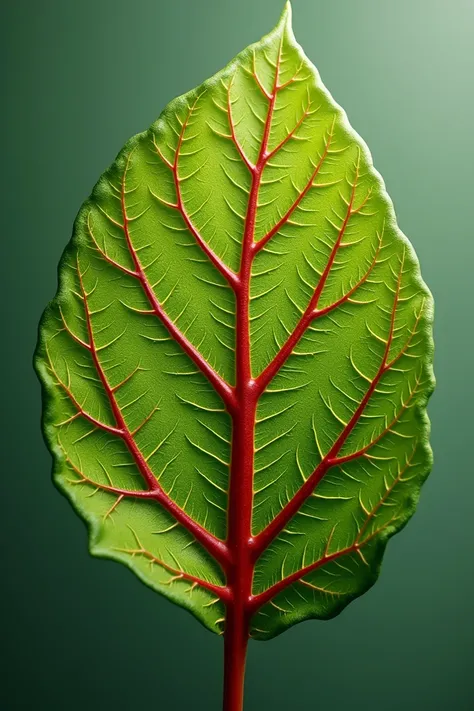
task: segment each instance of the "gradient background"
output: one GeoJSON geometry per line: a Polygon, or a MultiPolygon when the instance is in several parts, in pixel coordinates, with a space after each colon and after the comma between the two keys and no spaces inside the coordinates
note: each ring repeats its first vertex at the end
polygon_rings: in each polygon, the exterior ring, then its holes
{"type": "MultiPolygon", "coordinates": [[[[218,710],[221,702],[222,640],[208,633],[191,616],[144,587],[124,566],[88,557],[85,527],[50,482],[51,461],[40,436],[40,390],[31,366],[38,318],[56,288],[56,264],[69,237],[75,213],[95,182],[129,136],[148,127],[169,100],[200,83],[275,25],[283,0],[11,0],[3,3],[1,28],[6,80],[2,89],[2,147],[1,280],[6,321],[1,345],[3,410],[2,485],[2,592],[6,594],[0,708],[57,711],[218,710]]],[[[464,711],[473,708],[474,468],[472,463],[473,361],[473,297],[474,232],[472,226],[474,175],[474,0],[293,0],[295,33],[327,85],[369,147],[394,201],[401,227],[413,241],[436,302],[436,372],[439,384],[430,406],[436,463],[413,522],[389,544],[379,583],[333,621],[301,624],[269,643],[250,643],[245,710],[420,711],[464,711]]]]}

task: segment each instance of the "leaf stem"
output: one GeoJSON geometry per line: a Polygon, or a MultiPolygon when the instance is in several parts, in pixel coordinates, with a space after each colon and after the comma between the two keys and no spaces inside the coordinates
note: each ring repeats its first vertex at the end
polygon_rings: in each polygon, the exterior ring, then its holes
{"type": "Polygon", "coordinates": [[[245,670],[248,641],[248,621],[247,616],[243,608],[237,609],[235,605],[230,605],[227,612],[224,651],[224,692],[223,711],[243,711],[245,670]]]}

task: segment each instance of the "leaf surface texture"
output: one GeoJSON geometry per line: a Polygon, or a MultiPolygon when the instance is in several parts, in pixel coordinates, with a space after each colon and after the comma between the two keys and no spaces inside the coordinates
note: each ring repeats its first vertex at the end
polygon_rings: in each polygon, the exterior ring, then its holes
{"type": "Polygon", "coordinates": [[[211,631],[222,633],[233,590],[229,575],[235,542],[229,531],[229,517],[236,506],[248,507],[248,546],[251,574],[248,604],[251,636],[267,639],[302,619],[332,617],[376,580],[387,539],[410,518],[431,463],[425,406],[432,389],[431,296],[421,279],[415,252],[397,226],[392,205],[366,147],[321,82],[317,72],[294,39],[287,9],[276,29],[200,87],[173,101],[148,131],[131,139],[98,183],[78,215],[72,239],[61,261],[59,291],[42,318],[36,363],[44,388],[44,428],[55,460],[55,480],[90,526],[91,552],[124,562],[149,586],[191,610],[211,631]],[[242,402],[252,398],[252,435],[240,435],[242,402]]]}

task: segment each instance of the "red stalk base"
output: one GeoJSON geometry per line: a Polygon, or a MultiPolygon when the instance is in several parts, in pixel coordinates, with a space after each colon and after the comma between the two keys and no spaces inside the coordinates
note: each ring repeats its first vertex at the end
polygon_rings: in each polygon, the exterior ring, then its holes
{"type": "Polygon", "coordinates": [[[242,711],[244,698],[244,689],[245,669],[248,640],[248,623],[245,618],[234,609],[229,609],[226,622],[226,628],[224,646],[224,694],[223,711],[242,711]]]}

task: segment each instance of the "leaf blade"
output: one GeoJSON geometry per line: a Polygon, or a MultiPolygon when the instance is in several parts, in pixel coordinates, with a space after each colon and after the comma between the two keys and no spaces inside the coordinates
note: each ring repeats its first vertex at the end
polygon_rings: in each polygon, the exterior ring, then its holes
{"type": "Polygon", "coordinates": [[[199,88],[172,102],[149,131],[130,140],[79,213],[72,244],[62,260],[59,293],[43,319],[36,364],[45,391],[45,431],[60,486],[92,527],[92,552],[126,562],[146,583],[190,610],[212,630],[222,633],[226,606],[233,603],[233,547],[231,515],[241,460],[232,455],[243,440],[251,472],[249,539],[241,543],[255,570],[248,605],[254,616],[250,634],[263,640],[304,618],[333,616],[376,580],[387,538],[402,527],[413,512],[418,491],[431,465],[425,404],[433,388],[431,327],[432,299],[421,278],[415,252],[397,226],[392,205],[368,151],[294,39],[288,8],[276,29],[199,88]],[[253,430],[254,448],[237,432],[244,398],[257,391],[259,398],[253,430]],[[250,335],[248,355],[241,344],[247,325],[250,335]],[[242,384],[248,356],[251,382],[242,384]],[[416,473],[406,479],[403,462],[416,473]],[[242,309],[242,293],[248,290],[248,302],[242,309]]]}

